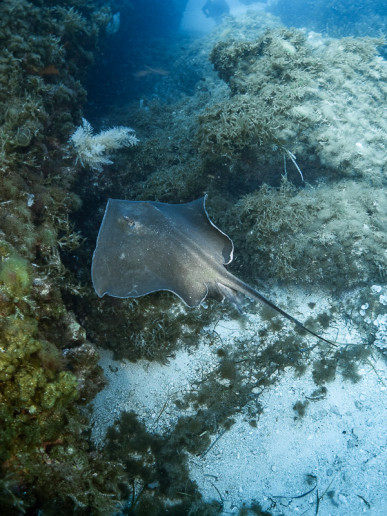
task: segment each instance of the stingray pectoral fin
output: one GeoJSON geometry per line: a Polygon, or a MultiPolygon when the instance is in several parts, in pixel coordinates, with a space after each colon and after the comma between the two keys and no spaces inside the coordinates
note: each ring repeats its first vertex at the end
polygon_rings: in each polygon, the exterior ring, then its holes
{"type": "Polygon", "coordinates": [[[191,284],[189,289],[187,288],[183,288],[165,289],[169,290],[179,297],[188,307],[193,308],[200,306],[207,296],[207,288],[204,284],[195,286],[191,284]]]}

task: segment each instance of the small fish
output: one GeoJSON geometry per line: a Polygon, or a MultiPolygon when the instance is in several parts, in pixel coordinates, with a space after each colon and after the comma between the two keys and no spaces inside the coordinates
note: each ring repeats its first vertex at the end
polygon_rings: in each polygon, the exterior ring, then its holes
{"type": "Polygon", "coordinates": [[[49,65],[39,70],[37,73],[42,76],[47,75],[59,75],[59,71],[58,68],[53,65],[49,65]]]}
{"type": "Polygon", "coordinates": [[[145,65],[144,69],[139,70],[133,73],[132,75],[136,78],[142,78],[151,75],[156,75],[165,76],[169,75],[170,71],[160,68],[153,68],[145,65]]]}

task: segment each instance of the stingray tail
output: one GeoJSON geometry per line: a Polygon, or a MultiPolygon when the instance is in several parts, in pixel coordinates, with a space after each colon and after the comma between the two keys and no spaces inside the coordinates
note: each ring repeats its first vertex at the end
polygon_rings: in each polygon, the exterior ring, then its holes
{"type": "Polygon", "coordinates": [[[226,299],[231,302],[241,315],[243,312],[243,306],[245,302],[245,299],[242,294],[238,291],[220,282],[216,282],[217,287],[218,291],[222,298],[222,299],[226,299]]]}
{"type": "MultiPolygon", "coordinates": [[[[233,286],[227,286],[222,284],[222,288],[228,291],[234,292],[237,294],[239,293],[234,290],[237,288],[239,292],[256,301],[260,301],[269,306],[273,309],[279,313],[284,317],[308,333],[321,340],[333,346],[338,346],[334,342],[321,336],[312,330],[303,325],[302,322],[297,319],[280,308],[265,297],[253,288],[248,285],[238,278],[230,274],[234,284],[233,286]]],[[[230,297],[230,294],[224,296],[229,299],[235,304],[230,297]]],[[[241,311],[240,308],[236,305],[239,311],[241,311]]]]}

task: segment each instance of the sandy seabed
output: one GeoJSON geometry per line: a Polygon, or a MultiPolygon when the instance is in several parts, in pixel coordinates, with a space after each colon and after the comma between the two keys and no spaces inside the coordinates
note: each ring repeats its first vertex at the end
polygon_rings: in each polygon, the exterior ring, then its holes
{"type": "MultiPolygon", "coordinates": [[[[190,477],[196,481],[205,499],[223,501],[223,514],[237,513],[242,506],[255,500],[274,515],[309,514],[351,516],[365,513],[374,516],[387,514],[387,365],[385,355],[376,350],[371,359],[359,368],[360,380],[356,383],[345,381],[339,376],[327,385],[326,395],[314,400],[312,393],[317,389],[309,369],[301,377],[295,376],[292,368],[286,368],[279,380],[259,394],[259,402],[263,410],[254,428],[249,424],[247,412],[242,409],[229,431],[212,437],[212,446],[201,456],[189,456],[190,477]],[[304,417],[297,417],[293,407],[301,399],[308,399],[309,403],[304,417]]],[[[145,362],[114,361],[109,351],[101,350],[101,363],[110,384],[94,400],[93,423],[93,436],[96,443],[102,444],[107,427],[125,410],[135,411],[148,430],[162,434],[174,426],[181,412],[172,401],[190,390],[193,382],[217,366],[219,358],[210,345],[202,343],[193,351],[180,350],[168,365],[145,362]]],[[[243,328],[237,320],[221,320],[215,328],[224,341],[232,342],[242,331],[244,335],[258,322],[258,316],[248,316],[243,328]]],[[[344,333],[353,336],[347,327],[342,329],[341,341],[344,333]]]]}

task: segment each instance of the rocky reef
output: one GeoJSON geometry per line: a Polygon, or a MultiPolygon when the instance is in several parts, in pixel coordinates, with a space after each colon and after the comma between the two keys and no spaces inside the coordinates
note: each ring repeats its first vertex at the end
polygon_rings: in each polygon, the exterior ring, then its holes
{"type": "Polygon", "coordinates": [[[377,54],[377,47],[384,41],[365,38],[332,39],[294,29],[274,28],[265,31],[258,39],[251,41],[228,39],[217,42],[210,55],[214,68],[229,87],[229,95],[204,109],[199,116],[197,143],[207,170],[215,171],[226,185],[234,184],[234,191],[239,193],[231,210],[215,209],[222,226],[226,225],[241,252],[238,258],[251,274],[261,278],[279,278],[314,283],[332,282],[340,290],[357,284],[384,280],[386,206],[384,201],[386,160],[384,136],[387,126],[380,107],[385,96],[386,61],[377,54]],[[298,189],[290,184],[302,186],[304,179],[306,187],[298,189]]]}
{"type": "Polygon", "coordinates": [[[79,122],[86,93],[81,81],[93,60],[93,52],[111,17],[110,12],[101,2],[48,2],[17,0],[6,0],[0,4],[0,347],[0,449],[0,502],[2,514],[23,514],[36,508],[49,512],[53,508],[69,514],[76,509],[104,511],[114,506],[117,490],[114,480],[120,477],[120,465],[104,461],[100,453],[93,452],[87,439],[87,416],[84,407],[104,384],[96,350],[86,339],[85,332],[64,302],[64,294],[71,292],[81,296],[81,287],[64,265],[61,254],[74,251],[81,243],[81,237],[70,224],[70,213],[80,207],[81,200],[71,189],[76,172],[66,146],[69,134],[79,122]]]}
{"type": "MultiPolygon", "coordinates": [[[[97,299],[91,287],[89,271],[95,240],[107,197],[185,202],[209,193],[208,210],[215,223],[232,237],[236,248],[234,269],[247,279],[327,286],[337,296],[349,289],[384,281],[387,216],[385,198],[385,120],[380,109],[386,95],[387,66],[376,50],[383,40],[364,38],[328,39],[302,30],[278,28],[279,21],[268,15],[265,23],[249,15],[238,22],[231,18],[216,29],[214,36],[179,51],[171,44],[169,57],[179,64],[157,80],[157,95],[129,105],[112,107],[108,119],[92,120],[95,127],[134,126],[141,143],[116,157],[84,170],[69,139],[81,124],[86,101],[85,79],[118,4],[82,1],[4,0],[0,5],[0,335],[0,437],[0,504],[3,514],[39,513],[113,514],[121,508],[127,514],[219,514],[221,503],[204,502],[188,472],[186,455],[206,452],[212,434],[229,429],[236,413],[285,369],[292,367],[300,375],[311,365],[316,388],[322,388],[339,370],[343,377],[357,382],[357,364],[369,359],[370,346],[350,349],[305,348],[302,336],[292,333],[273,315],[261,310],[262,328],[249,340],[240,339],[233,347],[223,346],[217,334],[208,330],[208,324],[217,318],[234,316],[233,308],[210,301],[199,310],[188,310],[170,293],[156,293],[137,300],[97,299]],[[108,430],[106,445],[97,449],[90,437],[89,408],[94,396],[106,385],[96,347],[110,348],[118,359],[168,362],[181,347],[194,349],[203,338],[217,351],[217,367],[174,405],[186,412],[165,435],[151,434],[133,412],[125,415],[108,430]]],[[[368,301],[359,295],[342,308],[349,315],[361,299],[363,313],[355,318],[372,345],[375,335],[380,349],[385,350],[384,289],[368,301]]],[[[335,310],[307,322],[318,331],[326,329],[335,310]]],[[[251,426],[258,425],[259,403],[249,414],[251,426]]],[[[138,20],[141,1],[126,6],[138,20]]],[[[306,408],[300,405],[294,409],[300,418],[306,408]]],[[[258,503],[249,509],[263,515],[258,503]]]]}
{"type": "Polygon", "coordinates": [[[220,157],[247,175],[250,161],[257,168],[279,167],[284,158],[292,168],[290,152],[297,156],[301,169],[308,170],[307,179],[328,174],[334,178],[362,176],[375,183],[382,181],[386,164],[384,141],[386,122],[378,107],[386,95],[385,85],[387,72],[385,61],[377,54],[377,46],[384,43],[384,39],[358,38],[331,39],[298,30],[278,28],[268,30],[256,41],[241,41],[227,40],[218,42],[212,50],[210,58],[219,76],[230,86],[230,97],[206,110],[200,117],[199,141],[202,153],[220,157]]]}
{"type": "Polygon", "coordinates": [[[346,180],[336,183],[311,186],[298,190],[284,178],[278,190],[263,184],[258,191],[241,197],[229,215],[229,222],[237,247],[242,250],[239,258],[249,270],[251,275],[268,280],[275,278],[287,281],[295,281],[300,284],[328,284],[338,293],[354,286],[384,279],[384,252],[387,242],[384,228],[387,220],[387,208],[384,199],[386,193],[366,184],[359,184],[352,180],[346,180]],[[239,230],[243,227],[243,237],[239,230]]]}

